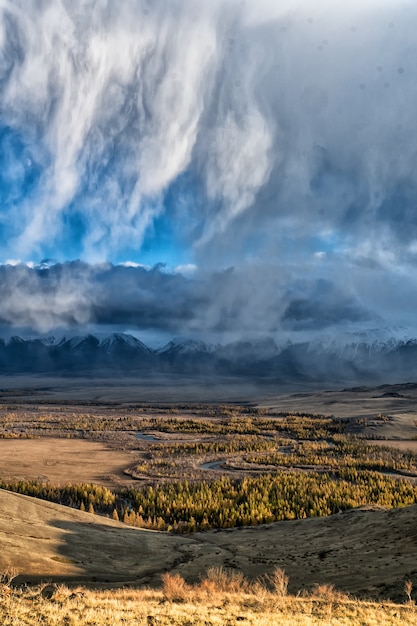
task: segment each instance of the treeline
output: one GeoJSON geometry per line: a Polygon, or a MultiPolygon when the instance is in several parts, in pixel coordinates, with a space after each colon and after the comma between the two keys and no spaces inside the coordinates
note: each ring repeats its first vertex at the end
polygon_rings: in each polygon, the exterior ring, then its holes
{"type": "Polygon", "coordinates": [[[106,514],[113,510],[116,500],[116,495],[105,487],[92,484],[79,484],[73,485],[55,486],[45,482],[31,480],[29,481],[20,480],[11,483],[7,482],[0,482],[0,488],[64,505],[92,512],[98,512],[106,514]]]}
{"type": "Polygon", "coordinates": [[[34,481],[19,481],[15,483],[0,483],[0,487],[28,495],[93,512],[101,513],[135,526],[178,532],[191,532],[213,528],[227,528],[328,515],[365,504],[372,504],[394,507],[410,505],[417,502],[417,488],[408,481],[394,479],[374,472],[343,469],[334,473],[287,473],[234,480],[224,477],[215,481],[202,481],[194,483],[183,481],[133,489],[126,489],[113,493],[106,488],[93,485],[69,485],[58,487],[34,481]]]}
{"type": "Polygon", "coordinates": [[[217,481],[192,483],[185,481],[137,490],[124,490],[124,497],[134,503],[134,508],[139,516],[148,520],[162,518],[165,522],[168,530],[181,530],[182,523],[188,531],[202,530],[209,528],[229,528],[237,526],[254,525],[284,520],[328,515],[365,504],[375,504],[391,507],[406,506],[417,502],[417,488],[407,481],[391,479],[374,472],[359,472],[355,470],[343,470],[338,475],[290,473],[249,478],[239,481],[223,477],[217,481]]]}
{"type": "Polygon", "coordinates": [[[215,441],[203,441],[187,443],[164,443],[151,445],[149,449],[154,458],[170,455],[201,455],[215,453],[225,453],[244,452],[268,450],[274,449],[277,445],[284,445],[288,440],[265,439],[267,438],[259,436],[239,435],[226,439],[215,441]]]}
{"type": "Polygon", "coordinates": [[[22,413],[8,412],[1,421],[0,437],[36,436],[54,433],[60,436],[77,437],[89,436],[93,437],[105,432],[120,433],[151,432],[158,431],[170,433],[183,433],[205,435],[261,435],[266,433],[305,439],[323,438],[336,433],[344,432],[346,425],[332,417],[308,414],[279,414],[273,415],[262,409],[223,406],[212,408],[196,408],[190,417],[181,416],[178,408],[173,407],[160,415],[153,409],[158,415],[144,414],[140,408],[126,409],[123,414],[75,412],[66,411],[49,413],[40,410],[34,413],[22,413]]]}
{"type": "Polygon", "coordinates": [[[417,455],[410,451],[403,451],[385,446],[376,446],[367,444],[364,440],[349,436],[340,435],[332,437],[330,441],[319,442],[305,441],[293,442],[286,450],[263,454],[249,454],[244,456],[245,462],[271,466],[272,465],[287,467],[297,467],[309,465],[336,468],[342,467],[383,472],[396,472],[400,471],[412,473],[417,473],[417,455]]]}
{"type": "Polygon", "coordinates": [[[234,416],[229,419],[210,420],[187,418],[183,419],[175,418],[168,418],[164,419],[158,418],[144,419],[141,423],[142,430],[157,431],[170,433],[228,435],[261,435],[265,433],[276,433],[282,436],[297,439],[308,439],[312,440],[326,438],[345,431],[347,425],[332,417],[315,416],[300,416],[293,414],[283,417],[271,417],[267,418],[244,416],[234,416]]]}

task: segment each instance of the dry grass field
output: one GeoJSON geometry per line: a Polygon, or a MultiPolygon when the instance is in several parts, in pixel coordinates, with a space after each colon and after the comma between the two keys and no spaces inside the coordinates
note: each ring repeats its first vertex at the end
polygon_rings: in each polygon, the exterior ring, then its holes
{"type": "Polygon", "coordinates": [[[17,590],[6,587],[0,592],[0,617],[2,626],[37,626],[43,624],[50,626],[148,626],[237,626],[241,624],[250,626],[412,626],[416,623],[417,613],[415,606],[409,603],[401,605],[386,602],[382,603],[359,601],[344,596],[327,587],[316,588],[312,593],[304,597],[282,596],[259,585],[248,589],[228,591],[209,580],[194,587],[183,586],[180,580],[171,577],[160,591],[150,590],[131,590],[93,591],[80,587],[73,589],[64,586],[43,585],[25,590],[17,590]]]}
{"type": "Polygon", "coordinates": [[[388,439],[386,440],[377,440],[371,441],[372,445],[383,446],[388,446],[398,450],[405,451],[405,452],[410,451],[417,454],[417,440],[404,440],[394,439],[390,440],[388,439]]]}
{"type": "Polygon", "coordinates": [[[74,483],[93,483],[110,488],[130,485],[134,483],[123,471],[132,464],[134,457],[131,452],[125,452],[113,449],[102,443],[77,439],[39,438],[41,439],[6,439],[0,440],[0,476],[4,481],[23,480],[40,480],[49,482],[53,484],[63,484],[70,479],[74,483]]]}
{"type": "Polygon", "coordinates": [[[265,527],[204,533],[187,537],[180,537],[144,530],[130,529],[120,523],[12,493],[0,492],[0,580],[0,623],[4,626],[62,626],[120,626],[125,625],[230,626],[242,623],[254,626],[338,626],[399,626],[416,624],[417,610],[405,591],[406,581],[417,580],[415,567],[417,552],[416,529],[417,506],[397,511],[353,511],[337,518],[280,523],[265,527]],[[387,591],[401,602],[355,600],[354,594],[385,595],[387,591]],[[287,595],[287,579],[281,567],[288,564],[289,583],[287,595]],[[33,583],[28,587],[22,584],[24,580],[33,583]]]}
{"type": "MultiPolygon", "coordinates": [[[[417,584],[417,505],[391,509],[373,504],[328,516],[233,528],[220,528],[183,535],[135,528],[109,518],[0,489],[0,623],[5,626],[45,624],[69,626],[119,624],[229,625],[240,623],[258,625],[397,625],[417,623],[414,601],[417,584]],[[274,571],[285,571],[289,578],[288,595],[277,592],[270,580],[274,571]],[[221,581],[212,579],[213,568],[226,573],[221,581]]],[[[344,437],[357,437],[381,448],[388,471],[381,465],[381,479],[388,474],[394,477],[390,489],[396,489],[397,479],[414,486],[417,473],[414,457],[396,457],[382,451],[387,446],[402,453],[416,452],[416,386],[338,391],[253,395],[253,404],[231,404],[235,391],[232,386],[216,390],[217,404],[175,404],[178,394],[165,389],[164,402],[154,403],[158,387],[146,389],[127,385],[125,389],[82,381],[66,382],[63,388],[38,385],[2,389],[0,393],[0,481],[34,480],[49,485],[92,483],[115,490],[134,485],[164,485],[181,480],[210,481],[224,474],[237,481],[270,473],[278,476],[290,472],[337,471],[338,458],[331,455],[344,437]],[[303,421],[309,426],[298,432],[299,414],[312,414],[303,421]],[[296,418],[285,426],[285,413],[296,418]],[[329,421],[319,415],[335,415],[329,421]],[[226,397],[230,404],[219,404],[226,397]]],[[[356,447],[349,462],[353,468],[360,462],[356,447]]]]}
{"type": "Polygon", "coordinates": [[[188,583],[197,583],[211,567],[220,565],[227,569],[241,572],[251,581],[270,573],[276,568],[284,569],[289,577],[289,592],[293,594],[309,590],[315,585],[334,585],[337,590],[365,598],[380,598],[404,601],[404,581],[411,580],[417,587],[417,506],[388,510],[355,510],[329,517],[282,522],[263,526],[207,532],[184,536],[132,528],[116,521],[14,493],[0,491],[0,572],[14,569],[17,583],[46,581],[113,586],[122,584],[160,586],[162,573],[180,574],[188,583]]]}

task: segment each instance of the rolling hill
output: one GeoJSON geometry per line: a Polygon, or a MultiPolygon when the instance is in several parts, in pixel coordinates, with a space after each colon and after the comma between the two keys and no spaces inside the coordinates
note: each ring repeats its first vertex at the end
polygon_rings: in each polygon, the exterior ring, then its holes
{"type": "Polygon", "coordinates": [[[391,510],[357,509],[326,518],[289,521],[264,526],[215,531],[182,536],[132,528],[112,520],[14,493],[0,491],[0,572],[12,569],[18,573],[17,582],[49,581],[104,586],[118,586],[126,584],[159,586],[164,572],[179,573],[189,582],[198,582],[210,567],[219,565],[239,571],[251,579],[270,573],[277,567],[283,568],[289,576],[289,591],[293,593],[312,588],[315,583],[333,585],[336,589],[363,597],[404,600],[404,582],[409,579],[415,581],[417,576],[417,506],[391,510]]]}

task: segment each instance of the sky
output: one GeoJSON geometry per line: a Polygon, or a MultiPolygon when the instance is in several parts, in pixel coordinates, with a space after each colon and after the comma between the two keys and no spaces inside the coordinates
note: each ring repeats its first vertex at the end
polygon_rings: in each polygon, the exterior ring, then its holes
{"type": "Polygon", "coordinates": [[[371,326],[416,326],[417,284],[417,4],[412,0],[314,0],[30,0],[0,0],[0,324],[6,329],[27,328],[44,334],[58,328],[122,329],[159,335],[231,336],[323,332],[371,326]]]}

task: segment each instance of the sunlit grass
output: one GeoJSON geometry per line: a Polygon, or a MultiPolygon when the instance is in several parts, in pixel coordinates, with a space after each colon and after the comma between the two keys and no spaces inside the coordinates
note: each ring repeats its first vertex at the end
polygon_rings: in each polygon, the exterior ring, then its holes
{"type": "Polygon", "coordinates": [[[330,585],[317,586],[307,595],[294,597],[286,594],[287,579],[283,570],[277,570],[269,578],[250,583],[238,572],[232,572],[213,567],[203,581],[195,585],[188,585],[179,575],[164,574],[162,588],[158,590],[142,589],[124,589],[95,591],[80,587],[71,589],[63,585],[46,584],[24,589],[14,588],[8,580],[0,584],[0,623],[4,626],[34,626],[40,624],[51,626],[120,626],[128,624],[136,625],[213,626],[243,624],[254,626],[310,626],[325,624],[331,626],[396,626],[417,623],[417,612],[414,603],[408,600],[405,604],[366,602],[351,598],[334,590],[330,585]]]}

